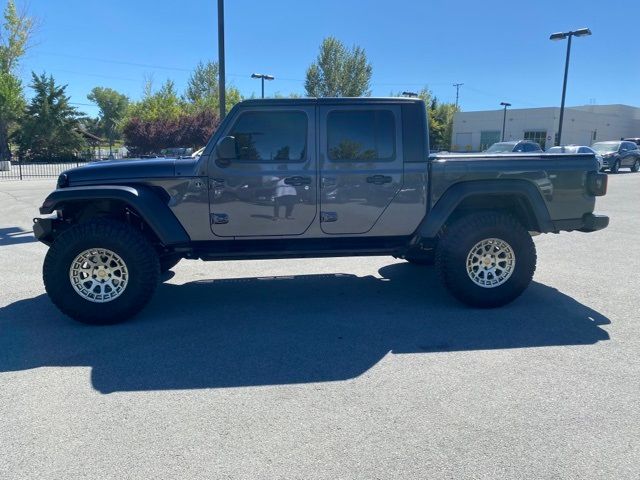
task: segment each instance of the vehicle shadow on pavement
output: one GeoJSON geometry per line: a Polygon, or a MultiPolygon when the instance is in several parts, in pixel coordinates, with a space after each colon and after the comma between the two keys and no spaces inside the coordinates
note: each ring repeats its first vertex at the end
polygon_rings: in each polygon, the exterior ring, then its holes
{"type": "Polygon", "coordinates": [[[481,310],[464,307],[451,299],[437,280],[433,269],[400,262],[379,269],[381,277],[338,274],[197,281],[182,285],[162,285],[152,303],[134,321],[109,327],[94,327],[77,324],[59,313],[45,295],[16,302],[0,310],[0,372],[23,370],[44,366],[92,366],[92,384],[99,392],[212,388],[336,381],[354,378],[367,371],[388,353],[436,354],[440,352],[527,348],[566,345],[588,345],[609,339],[609,334],[599,326],[611,323],[607,318],[554,289],[534,282],[523,296],[510,305],[499,309],[481,310]]]}
{"type": "Polygon", "coordinates": [[[36,238],[34,236],[32,231],[26,231],[18,227],[9,227],[5,228],[0,228],[0,247],[18,244],[36,242],[36,238]]]}

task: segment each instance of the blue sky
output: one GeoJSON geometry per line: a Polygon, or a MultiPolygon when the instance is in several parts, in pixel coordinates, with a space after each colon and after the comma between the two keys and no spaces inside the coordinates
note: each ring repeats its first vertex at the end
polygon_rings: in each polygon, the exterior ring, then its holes
{"type": "MultiPolygon", "coordinates": [[[[562,0],[533,2],[478,0],[441,1],[289,0],[226,0],[227,81],[238,87],[245,96],[260,92],[259,81],[248,78],[252,72],[275,74],[276,80],[267,84],[267,93],[302,93],[306,69],[316,56],[321,40],[331,34],[349,45],[358,44],[364,48],[373,66],[372,93],[383,97],[393,91],[416,90],[425,84],[443,101],[455,100],[453,83],[461,81],[460,104],[465,111],[498,108],[500,101],[510,101],[514,108],[559,105],[566,43],[548,41],[549,33],[583,27],[591,28],[594,36],[574,39],[567,100],[567,105],[621,103],[640,106],[640,3],[636,0],[611,0],[607,2],[562,0]]],[[[87,104],[86,94],[95,86],[110,86],[136,99],[140,97],[145,76],[152,76],[156,87],[170,77],[182,91],[193,66],[200,60],[217,59],[216,0],[28,0],[29,11],[41,22],[32,48],[20,67],[25,84],[29,82],[31,70],[52,73],[60,83],[66,83],[73,102],[87,104]]],[[[79,105],[85,113],[96,114],[94,106],[79,105]]]]}

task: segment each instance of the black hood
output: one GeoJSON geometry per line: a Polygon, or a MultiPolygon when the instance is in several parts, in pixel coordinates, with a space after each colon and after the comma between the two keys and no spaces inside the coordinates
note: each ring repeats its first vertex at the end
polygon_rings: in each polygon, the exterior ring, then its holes
{"type": "Polygon", "coordinates": [[[67,177],[70,186],[86,183],[92,184],[104,181],[115,180],[175,177],[175,159],[161,158],[153,159],[141,159],[98,161],[76,168],[63,172],[67,177]]]}

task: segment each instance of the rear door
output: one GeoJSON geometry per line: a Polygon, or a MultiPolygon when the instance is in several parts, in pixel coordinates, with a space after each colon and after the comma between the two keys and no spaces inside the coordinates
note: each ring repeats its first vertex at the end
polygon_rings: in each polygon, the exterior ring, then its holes
{"type": "Polygon", "coordinates": [[[243,108],[224,134],[236,138],[236,158],[228,162],[219,162],[213,153],[210,165],[210,205],[212,230],[215,235],[225,237],[270,236],[302,235],[315,220],[317,208],[317,169],[315,141],[315,106],[275,107],[243,108]]]}
{"type": "Polygon", "coordinates": [[[320,217],[322,231],[328,234],[363,234],[371,230],[385,210],[401,189],[403,180],[403,161],[400,106],[394,105],[372,104],[361,105],[321,106],[319,115],[320,127],[320,217]]]}

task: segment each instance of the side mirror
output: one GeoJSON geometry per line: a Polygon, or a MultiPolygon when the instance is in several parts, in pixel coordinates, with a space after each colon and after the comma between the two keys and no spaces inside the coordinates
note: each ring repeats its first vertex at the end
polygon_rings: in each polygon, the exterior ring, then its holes
{"type": "Polygon", "coordinates": [[[235,137],[231,136],[227,136],[222,139],[216,146],[216,154],[217,158],[216,162],[221,166],[226,166],[230,165],[231,161],[237,157],[237,143],[235,137]]]}

